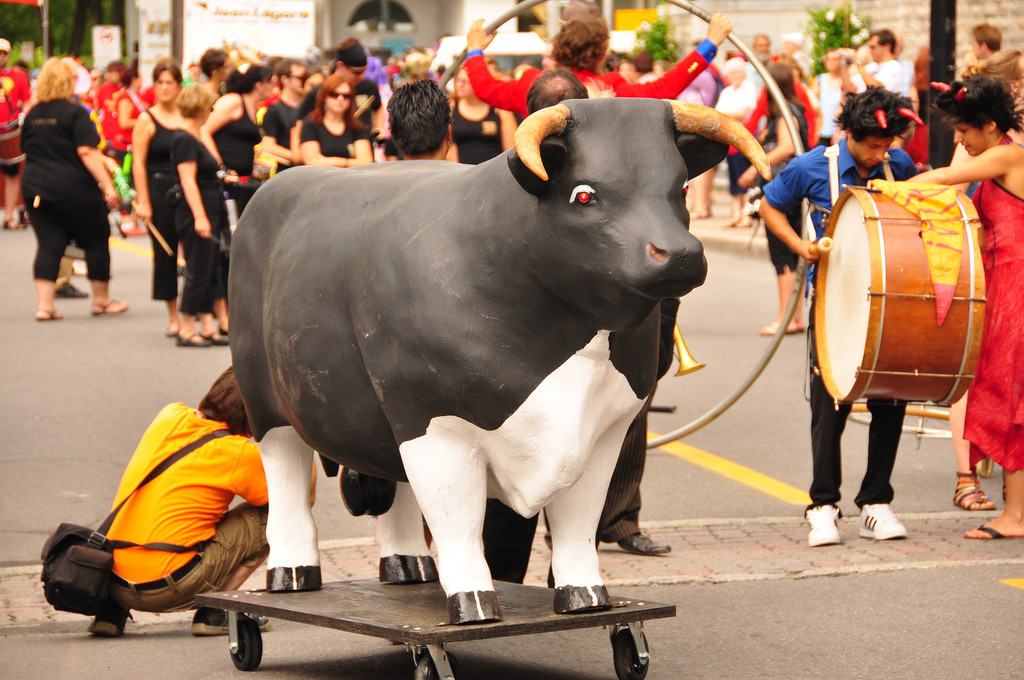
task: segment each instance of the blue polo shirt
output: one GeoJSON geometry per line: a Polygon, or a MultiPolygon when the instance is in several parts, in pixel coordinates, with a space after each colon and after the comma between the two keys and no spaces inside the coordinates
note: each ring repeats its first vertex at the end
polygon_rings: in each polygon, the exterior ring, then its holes
{"type": "MultiPolygon", "coordinates": [[[[828,160],[824,154],[825,146],[818,146],[791,161],[782,172],[764,187],[764,197],[772,206],[785,213],[797,207],[805,197],[814,205],[831,210],[831,199],[829,181],[828,160]]],[[[838,167],[841,193],[846,186],[863,186],[871,179],[885,179],[883,164],[873,169],[868,178],[862,178],[844,139],[839,142],[838,167]]],[[[891,169],[895,180],[905,180],[917,175],[917,169],[907,153],[899,149],[891,149],[889,153],[891,169]]],[[[818,239],[823,236],[822,213],[814,209],[811,215],[818,239]]]]}

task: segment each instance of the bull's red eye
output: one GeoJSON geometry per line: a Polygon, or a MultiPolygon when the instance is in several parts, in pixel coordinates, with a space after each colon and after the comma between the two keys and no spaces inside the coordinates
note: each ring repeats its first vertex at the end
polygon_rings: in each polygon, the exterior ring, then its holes
{"type": "Polygon", "coordinates": [[[588,185],[578,185],[573,190],[570,199],[571,204],[587,205],[595,201],[595,193],[593,188],[588,185]]]}

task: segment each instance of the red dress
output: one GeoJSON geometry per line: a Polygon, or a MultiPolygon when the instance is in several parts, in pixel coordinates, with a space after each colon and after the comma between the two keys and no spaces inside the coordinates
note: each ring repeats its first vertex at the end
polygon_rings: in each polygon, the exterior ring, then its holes
{"type": "Polygon", "coordinates": [[[987,291],[987,299],[982,342],[974,379],[969,392],[965,432],[965,438],[971,442],[971,460],[974,464],[983,457],[989,457],[1008,471],[1024,470],[1024,197],[1014,195],[995,182],[989,180],[982,183],[973,198],[984,229],[982,252],[987,291]]]}

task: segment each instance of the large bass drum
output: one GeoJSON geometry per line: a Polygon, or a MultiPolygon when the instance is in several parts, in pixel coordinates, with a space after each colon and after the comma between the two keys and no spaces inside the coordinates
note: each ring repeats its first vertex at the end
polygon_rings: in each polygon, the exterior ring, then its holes
{"type": "Polygon", "coordinates": [[[821,376],[828,391],[837,401],[847,403],[867,399],[892,399],[948,405],[958,400],[969,387],[979,350],[984,317],[985,284],[978,240],[980,223],[972,202],[960,192],[956,199],[965,230],[958,278],[951,307],[942,325],[937,324],[935,295],[922,236],[922,221],[885,195],[862,187],[850,187],[838,198],[826,232],[835,242],[831,251],[822,256],[817,277],[815,311],[816,347],[821,376]]]}

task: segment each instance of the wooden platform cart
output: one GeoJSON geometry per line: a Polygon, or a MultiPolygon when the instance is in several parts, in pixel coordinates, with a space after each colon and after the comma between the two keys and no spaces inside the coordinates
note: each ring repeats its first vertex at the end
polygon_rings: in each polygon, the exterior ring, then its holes
{"type": "Polygon", "coordinates": [[[224,609],[228,611],[230,655],[236,667],[244,671],[256,670],[262,659],[262,640],[257,621],[253,617],[262,616],[335,629],[404,643],[411,651],[415,665],[414,680],[457,680],[457,662],[445,647],[449,643],[605,626],[609,631],[616,675],[621,680],[643,680],[649,671],[650,655],[642,621],[675,616],[676,606],[612,597],[613,606],[610,610],[558,616],[552,612],[552,591],[546,588],[497,582],[495,586],[503,607],[503,620],[495,623],[456,626],[448,624],[445,596],[437,583],[418,585],[386,585],[374,580],[327,583],[319,592],[269,593],[261,590],[212,593],[196,596],[197,605],[224,609]]]}

